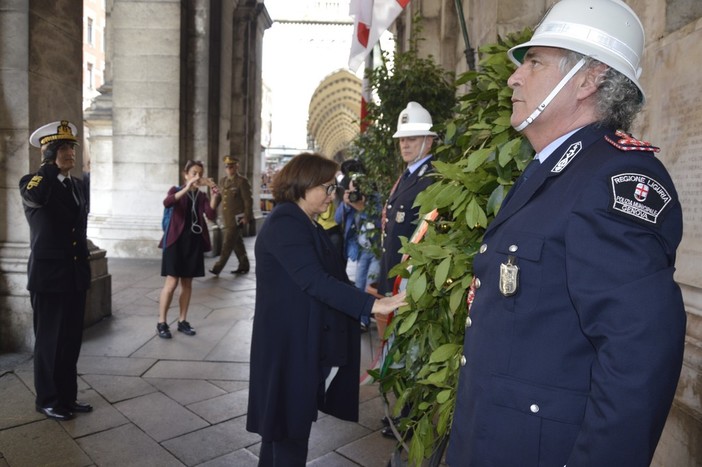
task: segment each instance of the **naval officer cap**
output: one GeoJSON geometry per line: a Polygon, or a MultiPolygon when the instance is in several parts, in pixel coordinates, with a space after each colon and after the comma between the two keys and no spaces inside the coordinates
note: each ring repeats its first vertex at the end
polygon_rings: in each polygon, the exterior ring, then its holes
{"type": "Polygon", "coordinates": [[[61,120],[44,125],[34,131],[30,137],[29,141],[32,146],[40,148],[44,145],[50,143],[57,141],[68,141],[77,144],[77,129],[75,125],[66,120],[61,120]]]}

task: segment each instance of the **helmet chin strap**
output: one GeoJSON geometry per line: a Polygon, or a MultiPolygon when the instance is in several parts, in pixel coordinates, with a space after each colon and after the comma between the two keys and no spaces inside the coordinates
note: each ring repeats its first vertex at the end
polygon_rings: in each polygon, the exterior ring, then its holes
{"type": "Polygon", "coordinates": [[[568,82],[582,67],[585,63],[585,58],[581,58],[565,76],[561,80],[551,92],[534,111],[531,115],[524,120],[519,126],[513,128],[517,131],[522,131],[538,117],[568,82]]]}
{"type": "Polygon", "coordinates": [[[416,162],[423,157],[424,150],[426,146],[426,141],[427,137],[426,134],[423,138],[422,144],[419,149],[417,157],[416,157],[411,161],[407,164],[408,166],[416,162]]]}

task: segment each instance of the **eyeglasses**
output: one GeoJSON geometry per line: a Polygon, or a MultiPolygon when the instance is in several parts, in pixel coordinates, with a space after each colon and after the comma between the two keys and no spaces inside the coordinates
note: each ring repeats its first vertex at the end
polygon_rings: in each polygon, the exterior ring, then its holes
{"type": "Polygon", "coordinates": [[[331,184],[321,184],[322,187],[324,187],[327,195],[331,195],[334,194],[338,187],[339,186],[333,183],[331,184]]]}

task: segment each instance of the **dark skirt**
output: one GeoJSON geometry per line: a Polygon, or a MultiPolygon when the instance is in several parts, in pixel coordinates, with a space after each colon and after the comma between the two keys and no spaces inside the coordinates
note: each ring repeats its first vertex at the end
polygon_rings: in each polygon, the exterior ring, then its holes
{"type": "Polygon", "coordinates": [[[191,223],[189,219],[182,233],[174,244],[164,249],[162,259],[162,265],[161,276],[165,276],[184,277],[188,278],[204,276],[204,243],[201,233],[194,233],[190,227],[191,223]]]}

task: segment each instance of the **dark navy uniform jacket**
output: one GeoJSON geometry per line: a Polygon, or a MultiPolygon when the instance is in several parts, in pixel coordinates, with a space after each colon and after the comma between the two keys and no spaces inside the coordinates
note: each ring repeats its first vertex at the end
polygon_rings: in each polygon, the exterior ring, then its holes
{"type": "Polygon", "coordinates": [[[431,157],[404,180],[398,183],[394,190],[390,195],[385,206],[385,218],[384,233],[382,243],[382,252],[378,282],[378,292],[384,295],[393,291],[394,277],[388,280],[388,272],[396,265],[401,262],[402,255],[399,251],[402,245],[400,237],[410,238],[416,229],[418,222],[419,207],[413,207],[416,196],[434,182],[433,178],[425,175],[432,171],[431,157]]]}
{"type": "Polygon", "coordinates": [[[30,229],[30,244],[31,252],[28,264],[28,290],[43,293],[63,293],[75,290],[87,290],[90,285],[90,275],[89,254],[86,237],[87,223],[87,204],[85,199],[83,181],[71,177],[76,197],[58,179],[59,168],[54,164],[41,166],[37,173],[24,175],[19,184],[25,213],[30,229]]]}
{"type": "Polygon", "coordinates": [[[649,465],[674,395],[682,363],[686,316],[680,291],[673,279],[676,249],[682,236],[682,211],[672,181],[661,162],[650,152],[621,150],[635,148],[613,132],[589,125],[573,134],[508,198],[484,235],[484,243],[474,260],[475,296],[467,321],[456,406],[447,459],[452,467],[465,466],[624,467],[649,465]],[[501,265],[511,262],[519,268],[516,293],[506,296],[499,289],[501,265]]]}

